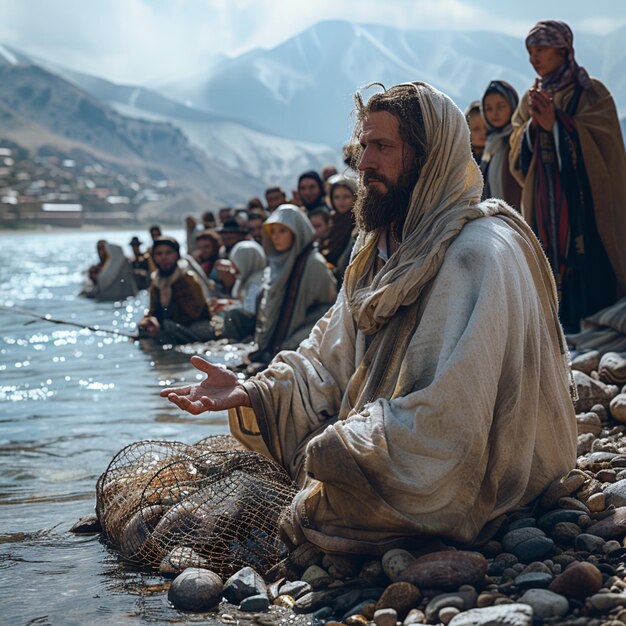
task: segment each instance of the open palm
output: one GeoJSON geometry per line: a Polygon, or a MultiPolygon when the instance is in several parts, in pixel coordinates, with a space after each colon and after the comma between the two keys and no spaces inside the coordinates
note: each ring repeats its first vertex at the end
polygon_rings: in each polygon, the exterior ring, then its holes
{"type": "Polygon", "coordinates": [[[250,399],[245,389],[238,380],[236,374],[223,367],[214,365],[197,356],[193,356],[190,361],[197,369],[206,374],[206,378],[199,384],[186,386],[178,388],[167,388],[161,391],[160,395],[175,404],[180,408],[192,414],[196,415],[206,411],[214,411],[223,410],[240,406],[250,406],[250,399]]]}

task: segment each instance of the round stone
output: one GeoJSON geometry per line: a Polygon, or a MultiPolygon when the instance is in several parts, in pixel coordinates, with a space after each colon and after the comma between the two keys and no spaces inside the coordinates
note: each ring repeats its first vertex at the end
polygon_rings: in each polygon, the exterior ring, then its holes
{"type": "Polygon", "coordinates": [[[626,506],[626,480],[620,480],[606,486],[604,493],[606,504],[609,506],[619,507],[626,506]]]}
{"type": "Polygon", "coordinates": [[[488,563],[484,556],[477,552],[456,550],[431,553],[419,558],[405,569],[400,577],[402,581],[409,582],[419,587],[425,587],[439,589],[457,588],[465,583],[471,585],[481,583],[487,571],[488,563]]]}
{"type": "Polygon", "coordinates": [[[449,624],[452,619],[460,613],[460,610],[454,607],[444,607],[439,611],[438,618],[440,622],[446,626],[449,624]]]}
{"type": "Polygon", "coordinates": [[[566,597],[575,599],[582,600],[595,593],[602,587],[602,575],[598,568],[588,562],[572,563],[560,574],[553,581],[549,588],[552,591],[566,597]]]}
{"type": "Polygon", "coordinates": [[[612,514],[593,524],[585,530],[586,532],[606,539],[621,538],[626,534],[626,507],[620,507],[614,510],[612,514]]]}
{"type": "Polygon", "coordinates": [[[250,596],[241,601],[239,608],[241,611],[250,612],[263,612],[268,610],[270,604],[268,596],[265,594],[257,594],[259,595],[250,596]]]}
{"type": "Polygon", "coordinates": [[[383,608],[375,611],[373,618],[374,623],[378,626],[395,626],[398,619],[398,616],[395,610],[391,608],[383,608]]]}
{"type": "Polygon", "coordinates": [[[384,591],[376,604],[376,609],[391,608],[396,612],[400,619],[404,618],[410,610],[418,605],[421,598],[421,591],[414,585],[407,582],[396,582],[388,586],[384,591]]]}
{"type": "Polygon", "coordinates": [[[217,574],[209,570],[198,568],[187,568],[173,580],[168,593],[168,599],[174,607],[182,611],[201,612],[208,611],[218,604],[222,598],[223,582],[217,574]]]}
{"type": "Polygon", "coordinates": [[[574,543],[576,550],[593,553],[598,551],[600,554],[605,543],[605,540],[598,536],[587,533],[581,533],[576,538],[574,543]]]}
{"type": "Polygon", "coordinates": [[[513,553],[522,563],[529,563],[533,561],[540,560],[547,556],[551,552],[554,545],[553,540],[546,537],[544,532],[537,528],[522,528],[517,530],[511,531],[503,537],[503,548],[509,552],[513,553]]]}
{"type": "Polygon", "coordinates": [[[416,560],[412,554],[406,550],[402,549],[392,549],[385,553],[382,558],[382,566],[385,573],[392,582],[398,581],[401,574],[408,566],[416,560]]]}
{"type": "Polygon", "coordinates": [[[521,574],[514,579],[515,585],[521,589],[542,588],[547,588],[553,580],[553,575],[548,573],[536,572],[530,572],[532,573],[521,574]]]}
{"type": "Polygon", "coordinates": [[[537,620],[562,617],[569,611],[569,603],[567,599],[561,595],[545,589],[529,589],[519,600],[519,602],[530,605],[533,610],[534,618],[537,620]]]}
{"type": "Polygon", "coordinates": [[[508,598],[504,598],[510,603],[482,608],[473,609],[459,614],[453,618],[448,626],[532,626],[533,622],[533,610],[528,604],[512,603],[508,598]]]}

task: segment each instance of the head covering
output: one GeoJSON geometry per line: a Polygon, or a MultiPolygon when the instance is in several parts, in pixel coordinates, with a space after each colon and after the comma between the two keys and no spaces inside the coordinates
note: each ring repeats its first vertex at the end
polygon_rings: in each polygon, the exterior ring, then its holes
{"type": "Polygon", "coordinates": [[[400,306],[414,304],[423,289],[438,272],[448,247],[467,221],[485,215],[487,207],[478,206],[483,186],[482,175],[471,154],[468,124],[463,114],[448,96],[423,82],[412,83],[416,91],[424,121],[429,152],[411,196],[404,223],[401,245],[379,272],[375,273],[379,232],[359,233],[351,263],[346,272],[344,285],[350,309],[361,331],[367,335],[373,334],[393,316],[400,306]]]}
{"type": "Polygon", "coordinates": [[[350,190],[352,194],[356,197],[358,187],[358,183],[354,178],[346,176],[342,174],[338,174],[331,177],[327,181],[330,185],[329,197],[332,208],[332,226],[325,249],[322,251],[328,262],[335,266],[338,264],[339,260],[352,240],[352,234],[355,227],[355,220],[353,212],[351,210],[346,213],[341,213],[336,210],[333,204],[333,192],[336,187],[344,187],[350,190]]]}
{"type": "Polygon", "coordinates": [[[575,59],[573,44],[573,34],[570,28],[565,22],[557,20],[546,20],[537,22],[527,36],[525,43],[526,47],[535,46],[541,46],[565,49],[565,61],[563,65],[541,79],[541,87],[552,93],[558,92],[573,82],[585,88],[592,88],[591,80],[586,70],[578,65],[575,59]]]}
{"type": "Polygon", "coordinates": [[[502,171],[504,167],[508,167],[509,140],[512,130],[512,116],[519,102],[518,92],[507,82],[500,80],[494,80],[489,83],[481,101],[481,112],[487,128],[487,138],[481,159],[480,167],[485,181],[485,189],[486,197],[504,198],[505,194],[502,171]],[[500,95],[507,100],[511,108],[511,116],[505,126],[497,128],[490,124],[484,112],[485,97],[494,93],[500,95]]]}
{"type": "MultiPolygon", "coordinates": [[[[485,98],[489,95],[494,93],[502,96],[510,104],[511,110],[511,118],[518,105],[519,97],[517,92],[508,82],[501,80],[495,80],[490,82],[482,98],[480,105],[480,109],[487,127],[488,133],[495,132],[502,130],[492,126],[487,119],[484,112],[484,108],[485,98]]],[[[512,131],[511,119],[506,126],[510,128],[509,133],[512,131]]]]}
{"type": "Polygon", "coordinates": [[[228,233],[245,235],[248,234],[248,230],[242,227],[237,220],[233,219],[227,219],[223,224],[221,228],[216,231],[220,234],[228,234],[228,233]]]}
{"type": "Polygon", "coordinates": [[[263,298],[259,309],[255,339],[258,345],[264,349],[271,338],[277,324],[283,302],[288,281],[299,255],[314,241],[314,230],[309,220],[298,207],[292,204],[282,204],[268,217],[263,226],[263,246],[269,264],[265,271],[263,298]],[[273,224],[281,224],[290,230],[294,236],[294,242],[290,249],[284,252],[277,252],[269,235],[269,226],[273,224]]]}
{"type": "Polygon", "coordinates": [[[264,270],[267,264],[266,255],[261,245],[254,241],[243,241],[236,244],[232,249],[230,255],[231,260],[238,269],[238,275],[236,283],[233,287],[233,295],[237,298],[237,293],[245,286],[250,277],[260,271],[264,270]]]}
{"type": "Polygon", "coordinates": [[[142,243],[137,236],[133,236],[131,240],[129,245],[133,246],[136,245],[141,245],[142,243]]]}
{"type": "Polygon", "coordinates": [[[328,182],[330,186],[331,203],[332,201],[332,190],[337,186],[342,186],[346,187],[356,196],[358,185],[357,180],[351,177],[347,176],[343,174],[336,174],[328,178],[328,182]]]}
{"type": "Polygon", "coordinates": [[[321,177],[315,170],[311,170],[301,174],[298,179],[298,188],[300,185],[300,183],[303,179],[308,178],[314,179],[318,184],[321,193],[323,193],[324,185],[321,177]]]}
{"type": "Polygon", "coordinates": [[[157,247],[162,246],[166,246],[172,248],[180,257],[180,246],[176,239],[172,237],[168,236],[160,236],[154,240],[152,247],[151,254],[153,257],[157,247]]]}
{"type": "Polygon", "coordinates": [[[479,100],[475,100],[470,102],[464,111],[464,115],[467,123],[469,124],[471,114],[475,112],[480,114],[480,106],[481,104],[479,100]]]}

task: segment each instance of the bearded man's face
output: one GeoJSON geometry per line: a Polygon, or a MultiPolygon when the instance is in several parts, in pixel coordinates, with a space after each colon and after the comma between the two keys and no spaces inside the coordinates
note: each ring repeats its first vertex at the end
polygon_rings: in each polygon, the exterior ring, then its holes
{"type": "Polygon", "coordinates": [[[392,114],[385,111],[376,111],[369,114],[365,120],[360,138],[363,150],[358,169],[362,172],[362,181],[354,208],[354,212],[358,226],[369,232],[391,224],[397,225],[402,224],[407,210],[411,194],[419,175],[412,150],[406,144],[400,135],[398,118],[392,114]]]}

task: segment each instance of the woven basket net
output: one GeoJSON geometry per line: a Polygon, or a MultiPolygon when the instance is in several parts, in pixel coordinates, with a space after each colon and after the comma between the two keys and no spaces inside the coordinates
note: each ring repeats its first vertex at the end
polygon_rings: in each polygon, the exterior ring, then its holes
{"type": "Polygon", "coordinates": [[[178,571],[190,566],[208,568],[226,578],[246,565],[263,574],[287,555],[287,549],[278,536],[279,517],[289,506],[298,489],[283,468],[263,455],[241,448],[239,443],[228,434],[205,439],[193,445],[177,442],[143,441],[131,444],[120,451],[97,481],[96,492],[96,512],[106,538],[127,559],[142,565],[162,569],[165,562],[178,571]]]}

